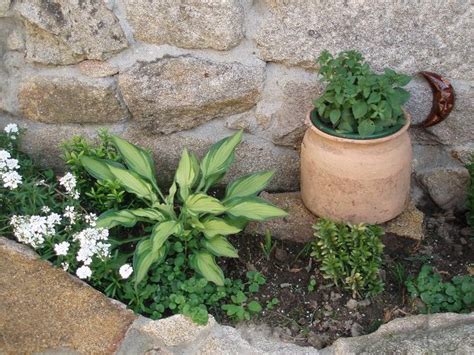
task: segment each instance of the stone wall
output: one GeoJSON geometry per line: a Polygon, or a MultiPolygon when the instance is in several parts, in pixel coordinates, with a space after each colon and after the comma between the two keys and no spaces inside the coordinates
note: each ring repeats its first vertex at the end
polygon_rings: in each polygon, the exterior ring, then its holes
{"type": "MultiPolygon", "coordinates": [[[[75,133],[93,136],[96,129],[103,126],[153,150],[162,181],[169,180],[183,146],[202,154],[211,143],[239,128],[247,131],[231,175],[262,169],[277,169],[271,188],[275,190],[298,190],[299,173],[298,148],[304,132],[303,119],[313,100],[321,91],[315,71],[314,60],[324,48],[334,52],[354,48],[360,50],[378,71],[387,66],[414,76],[420,70],[435,71],[452,81],[457,95],[456,107],[445,122],[426,130],[412,130],[415,155],[414,164],[414,196],[428,198],[444,208],[462,207],[468,176],[463,164],[474,147],[473,59],[471,45],[473,37],[472,8],[469,1],[410,1],[240,0],[0,0],[0,126],[13,121],[29,128],[24,146],[40,163],[61,167],[58,144],[75,133]]],[[[412,96],[407,108],[417,123],[431,110],[431,91],[423,80],[417,76],[409,86],[412,96]]]]}

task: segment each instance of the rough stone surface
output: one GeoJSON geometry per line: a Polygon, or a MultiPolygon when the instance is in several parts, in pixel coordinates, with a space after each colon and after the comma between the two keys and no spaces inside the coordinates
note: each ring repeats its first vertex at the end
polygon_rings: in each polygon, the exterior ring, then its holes
{"type": "Polygon", "coordinates": [[[413,150],[414,154],[413,165],[415,180],[437,206],[446,210],[451,210],[455,209],[462,210],[465,208],[465,203],[467,195],[467,189],[469,182],[469,173],[465,166],[445,151],[442,147],[427,145],[414,145],[413,150]]]}
{"type": "Polygon", "coordinates": [[[254,38],[261,56],[266,61],[281,62],[288,65],[315,66],[314,60],[324,48],[334,53],[344,49],[360,49],[376,68],[390,67],[406,72],[413,73],[420,70],[428,70],[442,73],[451,78],[466,80],[472,80],[474,76],[470,47],[465,44],[471,42],[474,29],[471,25],[472,7],[468,1],[452,2],[426,2],[415,8],[410,4],[401,2],[382,3],[362,2],[354,0],[329,4],[325,2],[305,0],[293,1],[265,0],[259,7],[259,16],[263,18],[254,38]]]}
{"type": "Polygon", "coordinates": [[[424,227],[423,229],[424,216],[423,212],[422,212],[416,208],[415,204],[411,201],[403,213],[394,219],[384,224],[383,227],[386,233],[391,233],[399,236],[413,239],[420,240],[424,239],[424,227]]]}
{"type": "Polygon", "coordinates": [[[81,73],[87,76],[96,78],[105,77],[117,74],[119,70],[117,67],[107,62],[94,60],[89,60],[79,63],[79,69],[81,73]]]}
{"type": "Polygon", "coordinates": [[[111,55],[126,48],[128,43],[115,15],[106,7],[103,1],[71,1],[61,0],[55,1],[21,0],[16,2],[15,8],[25,20],[27,29],[27,60],[47,64],[70,64],[86,59],[106,59],[111,55]]]}
{"type": "Polygon", "coordinates": [[[452,156],[463,164],[467,164],[474,160],[474,141],[472,141],[472,142],[461,145],[454,146],[451,150],[451,154],[452,156]]]}
{"type": "Polygon", "coordinates": [[[340,338],[330,347],[323,350],[322,354],[345,354],[423,354],[474,354],[474,313],[465,315],[461,314],[444,313],[431,315],[421,315],[397,319],[383,325],[375,332],[368,335],[352,338],[340,338]]]}
{"type": "Polygon", "coordinates": [[[253,222],[248,225],[245,232],[250,233],[254,233],[262,235],[268,230],[274,238],[288,240],[305,243],[313,239],[314,232],[311,226],[316,222],[317,218],[304,206],[299,192],[287,193],[277,193],[271,194],[263,191],[259,196],[265,199],[288,212],[288,216],[286,217],[258,223],[253,222]]]}
{"type": "Polygon", "coordinates": [[[135,120],[148,122],[152,130],[164,133],[168,133],[194,127],[214,118],[245,111],[255,105],[258,100],[263,80],[263,73],[261,67],[251,67],[236,63],[219,63],[188,56],[167,57],[151,62],[138,62],[125,72],[119,74],[119,86],[126,102],[135,120]]]}
{"type": "Polygon", "coordinates": [[[127,310],[121,305],[112,302],[102,294],[59,269],[55,269],[48,263],[35,258],[30,251],[25,254],[21,246],[4,238],[0,238],[0,335],[0,353],[36,353],[45,351],[51,352],[82,353],[109,353],[114,351],[135,317],[131,311],[127,310]]]}
{"type": "Polygon", "coordinates": [[[243,37],[242,27],[243,23],[243,8],[238,0],[213,0],[209,1],[189,0],[183,2],[136,0],[134,1],[126,1],[127,17],[133,30],[135,39],[146,42],[158,44],[170,44],[185,48],[211,48],[219,50],[226,50],[237,45],[243,37]]]}
{"type": "Polygon", "coordinates": [[[117,95],[114,81],[105,79],[91,80],[82,80],[59,76],[38,76],[29,79],[22,84],[18,95],[21,111],[24,117],[36,121],[50,123],[107,123],[119,121],[128,117],[127,110],[117,95]]]}
{"type": "Polygon", "coordinates": [[[0,17],[4,16],[6,14],[10,7],[11,0],[0,0],[0,17]]]}

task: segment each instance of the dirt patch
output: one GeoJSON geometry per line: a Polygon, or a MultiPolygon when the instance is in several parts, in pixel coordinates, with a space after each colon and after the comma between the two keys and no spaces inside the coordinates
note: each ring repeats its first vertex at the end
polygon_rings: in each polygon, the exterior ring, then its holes
{"type": "MultiPolygon", "coordinates": [[[[382,275],[385,282],[385,291],[375,298],[364,300],[352,300],[349,293],[332,285],[318,272],[318,265],[310,260],[308,247],[303,244],[277,240],[277,246],[268,259],[263,252],[261,245],[264,241],[262,236],[242,235],[233,237],[232,242],[239,249],[240,260],[227,260],[223,265],[227,276],[242,277],[246,270],[256,270],[264,274],[268,282],[262,287],[257,296],[264,309],[267,302],[276,297],[280,302],[271,309],[267,309],[252,323],[265,324],[271,327],[274,334],[286,341],[290,341],[302,345],[310,345],[320,348],[330,344],[339,337],[354,336],[365,334],[375,331],[380,325],[396,318],[420,313],[417,306],[406,294],[403,279],[408,275],[416,275],[423,264],[429,263],[448,280],[453,276],[467,274],[469,266],[474,262],[474,239],[468,236],[462,219],[451,216],[437,215],[426,218],[426,238],[420,242],[389,234],[382,237],[385,248],[382,275]],[[314,291],[307,290],[312,275],[317,282],[314,291]]],[[[216,316],[220,322],[230,323],[223,314],[216,316]]]]}

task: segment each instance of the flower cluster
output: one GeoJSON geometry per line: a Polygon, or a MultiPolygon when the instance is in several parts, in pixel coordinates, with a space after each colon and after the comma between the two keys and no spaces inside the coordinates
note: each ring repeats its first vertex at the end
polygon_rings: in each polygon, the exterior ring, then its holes
{"type": "Polygon", "coordinates": [[[22,182],[22,177],[17,171],[20,167],[17,159],[11,158],[11,154],[5,150],[0,150],[0,180],[5,188],[12,190],[17,188],[22,182]]]}
{"type": "Polygon", "coordinates": [[[121,266],[119,270],[119,273],[122,279],[126,279],[133,273],[133,269],[131,265],[127,264],[125,264],[121,266]]]}
{"type": "Polygon", "coordinates": [[[110,244],[107,242],[109,233],[107,229],[97,228],[91,228],[93,227],[84,229],[80,232],[73,235],[73,240],[78,241],[80,247],[77,253],[76,260],[84,264],[76,271],[76,275],[83,279],[88,278],[93,274],[89,266],[92,262],[92,257],[97,257],[102,260],[110,256],[110,244]]]}
{"type": "Polygon", "coordinates": [[[5,133],[6,132],[10,139],[15,140],[16,140],[17,137],[19,133],[19,129],[17,125],[13,123],[9,124],[4,128],[5,133]]]}
{"type": "Polygon", "coordinates": [[[59,180],[60,185],[64,187],[66,194],[74,198],[74,199],[78,199],[80,195],[79,196],[79,192],[76,189],[77,182],[76,178],[72,173],[68,172],[61,178],[59,180]]]}
{"type": "Polygon", "coordinates": [[[10,223],[13,228],[13,232],[18,241],[31,246],[36,249],[43,246],[46,238],[54,236],[56,232],[55,227],[61,223],[61,216],[56,213],[52,213],[47,216],[40,216],[36,215],[30,216],[13,216],[10,223]]]}

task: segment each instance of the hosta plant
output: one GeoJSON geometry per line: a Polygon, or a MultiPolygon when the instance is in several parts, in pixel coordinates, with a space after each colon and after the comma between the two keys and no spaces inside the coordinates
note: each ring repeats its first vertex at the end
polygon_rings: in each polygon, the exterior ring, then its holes
{"type": "Polygon", "coordinates": [[[173,182],[167,193],[163,192],[158,185],[155,173],[155,167],[150,153],[116,136],[112,136],[112,140],[124,164],[109,160],[84,155],[80,159],[83,166],[92,176],[101,181],[115,181],[128,192],[134,194],[144,205],[140,208],[105,211],[98,219],[97,226],[103,228],[112,228],[118,226],[132,228],[139,222],[146,225],[147,234],[140,239],[134,251],[133,265],[135,285],[139,284],[145,277],[151,267],[164,261],[171,246],[178,242],[184,245],[186,264],[209,281],[219,286],[224,285],[224,274],[216,262],[216,257],[238,257],[237,251],[227,239],[226,236],[240,232],[250,220],[260,221],[285,216],[286,212],[255,196],[270,182],[273,172],[256,173],[241,177],[228,185],[224,197],[220,200],[208,194],[209,189],[221,181],[234,159],[234,150],[241,140],[241,131],[214,144],[200,163],[194,154],[184,149],[173,182]]]}
{"type": "Polygon", "coordinates": [[[318,59],[319,73],[322,78],[322,82],[326,85],[324,93],[314,101],[315,109],[320,120],[327,126],[342,134],[355,134],[361,137],[367,137],[375,133],[384,132],[390,129],[403,126],[405,119],[402,107],[409,99],[409,93],[401,87],[409,83],[411,77],[397,73],[390,69],[385,69],[384,74],[377,74],[373,72],[360,53],[354,50],[342,52],[334,57],[327,51],[323,51],[318,59]]]}

